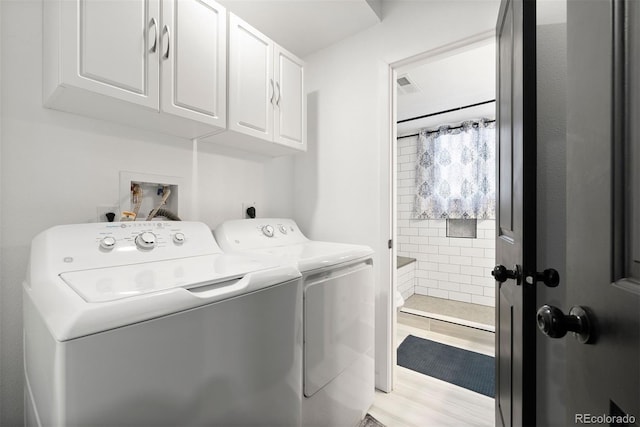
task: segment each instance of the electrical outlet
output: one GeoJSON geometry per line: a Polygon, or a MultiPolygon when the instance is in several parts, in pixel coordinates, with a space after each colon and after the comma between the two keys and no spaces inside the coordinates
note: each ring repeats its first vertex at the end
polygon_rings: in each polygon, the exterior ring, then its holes
{"type": "Polygon", "coordinates": [[[118,205],[100,205],[96,207],[97,218],[97,222],[108,222],[106,214],[110,212],[114,214],[114,221],[120,221],[120,213],[118,205]]]}
{"type": "Polygon", "coordinates": [[[256,218],[257,216],[257,207],[255,202],[244,202],[243,201],[242,206],[241,218],[246,219],[251,217],[247,214],[247,209],[251,207],[255,209],[256,218]]]}

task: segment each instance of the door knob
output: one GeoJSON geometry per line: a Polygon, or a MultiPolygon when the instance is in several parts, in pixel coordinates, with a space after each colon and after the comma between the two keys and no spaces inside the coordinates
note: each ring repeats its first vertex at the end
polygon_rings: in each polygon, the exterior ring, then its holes
{"type": "Polygon", "coordinates": [[[587,312],[583,307],[577,306],[572,307],[568,315],[564,315],[562,311],[556,307],[549,305],[544,305],[538,309],[536,317],[538,328],[546,335],[552,338],[563,338],[569,330],[574,333],[574,337],[582,344],[591,342],[593,336],[592,325],[587,312]]]}
{"type": "Polygon", "coordinates": [[[542,272],[536,272],[535,275],[527,275],[525,280],[527,284],[533,285],[537,282],[543,282],[546,286],[551,287],[557,287],[560,281],[560,276],[556,269],[546,269],[542,272]]]}
{"type": "Polygon", "coordinates": [[[504,283],[507,279],[515,279],[518,286],[520,283],[521,269],[519,265],[515,265],[511,271],[502,265],[496,265],[490,274],[500,283],[504,283]]]}

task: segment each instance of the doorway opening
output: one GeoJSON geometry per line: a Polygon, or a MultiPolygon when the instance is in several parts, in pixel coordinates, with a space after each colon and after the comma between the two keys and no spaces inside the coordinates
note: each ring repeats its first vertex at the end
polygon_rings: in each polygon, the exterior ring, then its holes
{"type": "Polygon", "coordinates": [[[374,404],[369,412],[382,422],[389,419],[386,414],[394,413],[394,421],[410,426],[426,424],[495,425],[495,401],[492,394],[484,394],[399,365],[399,349],[406,340],[415,343],[416,338],[436,342],[435,348],[441,345],[494,358],[495,302],[495,282],[490,275],[495,259],[495,219],[476,218],[469,238],[455,233],[465,232],[441,217],[432,219],[414,215],[419,130],[433,131],[443,125],[457,127],[468,121],[491,121],[495,119],[495,35],[491,31],[391,64],[389,69],[390,125],[389,177],[390,183],[389,207],[392,242],[390,253],[391,277],[389,289],[391,314],[386,339],[390,364],[389,369],[390,393],[377,393],[374,404]],[[443,407],[466,408],[460,411],[442,411],[443,407]],[[457,107],[479,104],[468,108],[457,107]],[[475,315],[476,308],[481,317],[475,315]]]}
{"type": "MultiPolygon", "coordinates": [[[[394,68],[396,138],[391,169],[395,171],[393,222],[395,230],[393,255],[396,259],[397,267],[393,286],[396,315],[393,327],[395,342],[394,349],[401,347],[408,335],[418,336],[489,355],[494,356],[495,310],[495,282],[489,273],[495,264],[495,158],[486,159],[488,166],[475,163],[483,154],[468,144],[458,139],[467,127],[487,126],[490,149],[495,153],[494,125],[495,117],[495,40],[491,37],[449,50],[438,55],[409,62],[394,68]],[[461,184],[449,178],[442,179],[437,176],[449,167],[454,180],[462,177],[464,166],[473,164],[474,173],[486,166],[485,176],[489,176],[493,190],[492,200],[483,200],[480,208],[470,205],[461,210],[449,207],[460,205],[455,186],[461,184]],[[461,156],[465,165],[454,165],[461,156]],[[429,196],[435,192],[438,197],[429,196]]],[[[469,200],[474,199],[474,192],[483,184],[477,181],[464,183],[469,200]]]]}

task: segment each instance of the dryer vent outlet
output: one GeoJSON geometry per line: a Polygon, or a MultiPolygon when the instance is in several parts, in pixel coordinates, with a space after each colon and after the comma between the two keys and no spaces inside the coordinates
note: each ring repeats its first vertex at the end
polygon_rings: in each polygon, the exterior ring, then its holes
{"type": "Polygon", "coordinates": [[[242,206],[241,218],[245,219],[256,218],[257,216],[257,207],[255,202],[244,202],[243,201],[242,206]]]}

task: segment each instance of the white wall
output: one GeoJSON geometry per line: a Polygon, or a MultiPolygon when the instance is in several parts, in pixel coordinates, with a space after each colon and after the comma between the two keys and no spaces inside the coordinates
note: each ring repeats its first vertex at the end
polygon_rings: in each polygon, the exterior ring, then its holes
{"type": "Polygon", "coordinates": [[[0,356],[0,425],[18,425],[22,423],[22,310],[21,283],[26,270],[30,242],[34,235],[46,228],[58,224],[95,221],[97,205],[118,204],[119,171],[131,171],[184,177],[185,188],[181,190],[181,214],[184,219],[199,219],[213,227],[225,219],[240,217],[242,201],[257,201],[259,216],[293,216],[292,184],[293,158],[270,160],[259,157],[233,154],[211,146],[194,147],[189,141],[42,108],[41,96],[42,66],[42,0],[2,0],[1,45],[2,82],[1,181],[2,206],[0,210],[2,241],[0,308],[1,351],[0,356]]]}
{"type": "Polygon", "coordinates": [[[391,266],[387,241],[391,237],[389,213],[390,126],[389,99],[389,64],[493,29],[497,18],[498,1],[392,1],[384,3],[383,20],[380,24],[306,58],[308,101],[308,154],[295,159],[295,216],[310,238],[367,244],[376,251],[377,276],[376,323],[376,383],[379,388],[389,379],[380,377],[381,366],[390,363],[391,354],[384,351],[391,313],[389,298],[391,266]]]}

